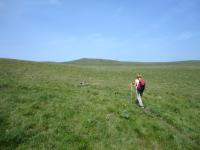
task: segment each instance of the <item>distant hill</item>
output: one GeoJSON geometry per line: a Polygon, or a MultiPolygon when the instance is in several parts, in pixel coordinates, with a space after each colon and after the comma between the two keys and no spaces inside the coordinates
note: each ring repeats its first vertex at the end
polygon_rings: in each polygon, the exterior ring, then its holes
{"type": "Polygon", "coordinates": [[[123,63],[123,62],[118,61],[114,60],[102,59],[93,59],[87,58],[84,58],[76,60],[67,62],[64,63],[78,64],[87,65],[93,64],[91,65],[100,65],[98,64],[105,65],[115,65],[113,64],[117,65],[115,64],[119,65],[123,63]]]}
{"type": "Polygon", "coordinates": [[[157,68],[164,67],[187,67],[185,66],[189,67],[198,68],[200,67],[200,61],[198,60],[179,61],[171,62],[138,62],[120,61],[114,60],[100,59],[96,59],[82,58],[84,59],[73,60],[75,61],[64,62],[65,64],[69,64],[76,65],[93,67],[96,66],[110,66],[114,67],[124,66],[129,67],[133,66],[138,67],[159,67],[157,68]]]}
{"type": "Polygon", "coordinates": [[[80,59],[69,61],[64,62],[67,63],[80,63],[78,64],[85,63],[89,64],[92,63],[104,63],[111,64],[115,63],[119,64],[124,63],[144,63],[148,64],[146,63],[153,64],[157,63],[162,64],[168,64],[177,63],[175,64],[180,63],[200,63],[200,60],[192,60],[178,61],[162,62],[146,62],[130,61],[122,61],[107,59],[103,59],[87,58],[82,58],[80,59]]]}

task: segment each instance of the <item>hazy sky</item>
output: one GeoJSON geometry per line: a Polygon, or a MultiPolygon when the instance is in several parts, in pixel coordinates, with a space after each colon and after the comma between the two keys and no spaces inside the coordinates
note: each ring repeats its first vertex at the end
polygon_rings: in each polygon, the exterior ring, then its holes
{"type": "Polygon", "coordinates": [[[132,61],[166,61],[200,59],[200,0],[0,0],[0,58],[11,58],[42,61],[66,61],[85,57],[88,58],[99,58],[132,61]]]}

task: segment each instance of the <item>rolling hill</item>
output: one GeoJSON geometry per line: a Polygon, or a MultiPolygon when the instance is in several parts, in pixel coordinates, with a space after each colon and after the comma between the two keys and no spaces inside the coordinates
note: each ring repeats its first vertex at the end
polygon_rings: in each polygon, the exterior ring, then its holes
{"type": "Polygon", "coordinates": [[[123,62],[111,60],[95,59],[83,59],[67,62],[37,62],[7,59],[0,59],[0,149],[105,149],[131,149],[139,150],[143,149],[164,150],[196,150],[200,149],[200,78],[200,61],[166,62],[159,63],[123,62]],[[143,74],[147,84],[143,99],[145,105],[145,109],[139,108],[135,103],[134,97],[131,99],[129,84],[133,80],[138,72],[143,74]]]}

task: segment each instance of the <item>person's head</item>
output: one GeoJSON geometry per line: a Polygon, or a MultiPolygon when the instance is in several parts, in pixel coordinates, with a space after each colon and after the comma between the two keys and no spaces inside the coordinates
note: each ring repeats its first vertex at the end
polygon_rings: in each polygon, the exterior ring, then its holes
{"type": "Polygon", "coordinates": [[[137,75],[137,79],[143,78],[142,77],[141,73],[138,73],[137,75]]]}

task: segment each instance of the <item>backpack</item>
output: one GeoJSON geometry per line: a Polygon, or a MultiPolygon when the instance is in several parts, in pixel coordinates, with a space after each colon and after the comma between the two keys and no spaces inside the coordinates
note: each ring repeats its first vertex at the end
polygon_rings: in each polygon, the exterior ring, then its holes
{"type": "Polygon", "coordinates": [[[145,80],[144,79],[140,79],[139,82],[138,87],[137,85],[137,90],[142,93],[144,91],[145,87],[145,80]]]}

